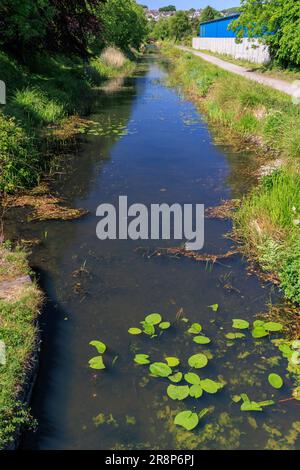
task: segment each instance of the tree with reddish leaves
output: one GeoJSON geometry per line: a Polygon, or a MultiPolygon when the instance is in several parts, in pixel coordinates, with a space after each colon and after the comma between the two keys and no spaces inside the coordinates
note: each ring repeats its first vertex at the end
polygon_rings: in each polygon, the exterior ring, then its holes
{"type": "Polygon", "coordinates": [[[101,3],[105,3],[105,0],[48,0],[54,12],[51,22],[48,26],[46,38],[47,48],[54,50],[55,52],[62,51],[70,53],[75,53],[84,56],[88,55],[88,48],[89,40],[93,37],[101,35],[101,23],[96,15],[97,8],[101,3]]]}
{"type": "Polygon", "coordinates": [[[24,59],[33,52],[46,49],[52,52],[65,53],[72,53],[84,56],[88,55],[88,42],[94,36],[101,36],[101,20],[96,15],[96,11],[101,4],[105,3],[105,0],[25,0],[1,0],[0,5],[0,46],[16,56],[24,59]]]}

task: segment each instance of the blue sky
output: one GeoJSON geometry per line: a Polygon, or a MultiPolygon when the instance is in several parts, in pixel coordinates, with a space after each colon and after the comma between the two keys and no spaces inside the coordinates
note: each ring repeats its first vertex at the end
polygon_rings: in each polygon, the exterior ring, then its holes
{"type": "Polygon", "coordinates": [[[169,0],[139,0],[138,3],[145,4],[151,9],[156,9],[169,4],[175,5],[179,9],[188,9],[193,7],[196,8],[202,8],[208,5],[208,4],[215,8],[219,10],[230,7],[238,6],[240,2],[237,0],[169,0]]]}

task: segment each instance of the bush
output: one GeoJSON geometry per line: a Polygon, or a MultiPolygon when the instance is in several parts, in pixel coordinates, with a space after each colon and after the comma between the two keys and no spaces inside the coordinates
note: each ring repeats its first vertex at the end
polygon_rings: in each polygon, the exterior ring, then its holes
{"type": "Polygon", "coordinates": [[[16,122],[13,118],[7,119],[0,114],[0,133],[1,137],[0,142],[0,191],[10,192],[16,189],[26,186],[30,186],[36,183],[38,179],[38,154],[32,137],[28,136],[25,132],[16,122]]]}

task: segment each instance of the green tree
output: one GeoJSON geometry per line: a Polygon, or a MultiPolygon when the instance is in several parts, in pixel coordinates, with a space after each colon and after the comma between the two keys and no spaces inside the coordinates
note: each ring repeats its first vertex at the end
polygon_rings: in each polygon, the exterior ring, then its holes
{"type": "Polygon", "coordinates": [[[181,40],[186,37],[192,34],[192,26],[189,18],[187,12],[183,11],[178,11],[175,15],[170,18],[170,33],[173,38],[177,41],[181,40]]]}
{"type": "Polygon", "coordinates": [[[300,2],[293,0],[242,0],[242,14],[239,19],[234,22],[231,27],[236,32],[238,37],[243,37],[247,31],[249,38],[260,37],[262,41],[270,46],[270,51],[274,61],[286,66],[290,65],[295,66],[300,66],[300,2]]]}
{"type": "Polygon", "coordinates": [[[206,8],[204,8],[200,16],[200,22],[204,22],[216,19],[217,18],[221,17],[221,16],[220,12],[208,5],[206,8]]]}
{"type": "Polygon", "coordinates": [[[126,49],[129,47],[139,48],[140,46],[147,36],[148,32],[148,25],[144,10],[144,9],[133,0],[107,0],[100,8],[98,12],[99,18],[103,26],[103,32],[104,42],[107,44],[114,45],[122,49],[126,49]]]}
{"type": "Polygon", "coordinates": [[[157,40],[163,40],[170,39],[172,36],[171,31],[170,18],[161,18],[160,20],[154,23],[154,26],[152,31],[150,34],[150,36],[157,40]]]}
{"type": "Polygon", "coordinates": [[[164,7],[159,8],[159,11],[162,12],[174,12],[176,11],[176,7],[173,5],[169,5],[164,7]]]}

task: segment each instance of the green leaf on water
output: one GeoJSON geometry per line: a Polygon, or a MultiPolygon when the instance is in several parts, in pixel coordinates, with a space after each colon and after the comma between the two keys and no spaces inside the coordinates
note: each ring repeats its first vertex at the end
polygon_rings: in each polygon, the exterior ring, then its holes
{"type": "Polygon", "coordinates": [[[134,358],[134,362],[140,365],[145,365],[150,364],[149,355],[143,354],[136,354],[134,358]]]}
{"type": "Polygon", "coordinates": [[[144,320],[141,324],[143,328],[143,332],[148,335],[151,336],[153,336],[155,333],[155,328],[152,324],[145,321],[144,320]]]}
{"type": "Polygon", "coordinates": [[[187,372],[184,376],[185,381],[189,383],[189,384],[196,385],[200,385],[201,380],[198,374],[190,372],[188,374],[187,372]]]}
{"type": "Polygon", "coordinates": [[[149,324],[156,325],[162,322],[162,318],[160,314],[158,313],[153,313],[145,317],[145,322],[149,324]]]}
{"type": "Polygon", "coordinates": [[[173,400],[183,400],[189,396],[189,391],[190,391],[188,386],[183,386],[169,385],[167,389],[167,395],[173,400]]]}
{"type": "Polygon", "coordinates": [[[245,329],[249,328],[250,325],[248,321],[240,319],[233,319],[232,322],[232,327],[236,329],[245,329]]]}
{"type": "Polygon", "coordinates": [[[106,368],[103,361],[103,357],[101,356],[97,356],[89,360],[89,364],[90,368],[98,370],[101,370],[106,368]]]}
{"type": "Polygon", "coordinates": [[[172,370],[167,364],[158,362],[154,362],[156,363],[151,364],[149,368],[150,372],[155,376],[160,377],[167,377],[172,374],[172,370]]]}
{"type": "Polygon", "coordinates": [[[228,333],[224,336],[228,339],[231,340],[244,338],[246,335],[242,333],[228,333]]]}
{"type": "Polygon", "coordinates": [[[218,392],[222,387],[223,389],[223,384],[216,382],[210,379],[204,379],[203,381],[202,379],[200,384],[203,390],[208,393],[210,394],[214,394],[218,392]]]}
{"type": "Polygon", "coordinates": [[[205,354],[199,353],[201,354],[196,354],[191,356],[188,360],[188,365],[189,363],[190,367],[198,369],[206,366],[208,362],[208,360],[205,354]]]}
{"type": "Polygon", "coordinates": [[[268,322],[264,324],[264,328],[266,331],[273,332],[277,332],[282,330],[283,329],[283,325],[277,322],[268,322]]]}
{"type": "Polygon", "coordinates": [[[199,334],[202,330],[202,326],[198,323],[193,323],[189,329],[188,328],[188,333],[193,334],[199,334]]]}
{"type": "Polygon", "coordinates": [[[278,389],[282,388],[283,384],[283,380],[278,374],[272,373],[268,375],[268,380],[270,384],[273,388],[278,389]]]}
{"type": "Polygon", "coordinates": [[[209,309],[210,308],[215,312],[217,312],[219,308],[219,305],[217,304],[211,304],[213,305],[209,305],[209,309]]]}
{"type": "Polygon", "coordinates": [[[202,387],[198,384],[193,384],[189,389],[189,395],[194,398],[200,398],[202,396],[203,392],[203,391],[202,387]]]}
{"type": "Polygon", "coordinates": [[[200,335],[199,336],[195,336],[193,339],[193,340],[196,344],[200,344],[204,345],[205,344],[209,344],[211,341],[208,337],[200,335]]]}
{"type": "Polygon", "coordinates": [[[163,322],[159,324],[159,328],[163,330],[165,330],[169,328],[170,328],[171,324],[170,322],[163,322]]]}
{"type": "Polygon", "coordinates": [[[106,350],[107,349],[105,344],[103,342],[96,340],[95,340],[88,343],[92,346],[94,346],[99,354],[103,354],[106,350]]]}
{"type": "Polygon", "coordinates": [[[142,333],[142,330],[138,328],[136,328],[132,327],[134,328],[129,328],[128,333],[132,335],[138,335],[142,333]]]}
{"type": "Polygon", "coordinates": [[[253,338],[254,338],[258,339],[263,337],[268,336],[269,333],[267,332],[263,326],[257,326],[252,330],[252,334],[253,338]]]}
{"type": "Polygon", "coordinates": [[[180,426],[189,431],[193,430],[198,425],[199,421],[198,415],[189,410],[190,411],[183,411],[177,414],[174,420],[175,424],[180,426]]]}
{"type": "Polygon", "coordinates": [[[165,358],[165,359],[169,367],[175,367],[180,364],[180,360],[178,358],[174,357],[169,357],[165,358]]]}
{"type": "Polygon", "coordinates": [[[175,372],[177,373],[168,376],[168,378],[171,382],[176,383],[180,382],[182,380],[183,376],[182,372],[175,372]]]}
{"type": "Polygon", "coordinates": [[[210,409],[209,408],[205,408],[201,410],[198,414],[199,419],[201,419],[205,416],[210,412],[210,409]]]}
{"type": "Polygon", "coordinates": [[[257,403],[253,401],[248,401],[250,402],[244,402],[241,406],[241,411],[262,411],[262,407],[257,403]]]}

